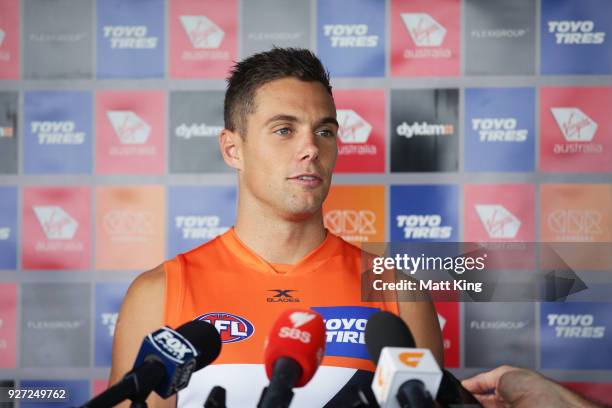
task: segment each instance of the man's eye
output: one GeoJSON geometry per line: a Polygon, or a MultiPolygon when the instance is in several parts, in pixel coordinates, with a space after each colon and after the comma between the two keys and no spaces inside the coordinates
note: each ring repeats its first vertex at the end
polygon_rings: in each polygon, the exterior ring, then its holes
{"type": "Polygon", "coordinates": [[[326,129],[316,132],[321,136],[326,137],[334,137],[335,135],[335,133],[333,131],[326,129]]]}
{"type": "Polygon", "coordinates": [[[291,132],[292,131],[288,128],[282,128],[275,131],[273,132],[275,133],[282,136],[286,136],[290,134],[291,132]]]}

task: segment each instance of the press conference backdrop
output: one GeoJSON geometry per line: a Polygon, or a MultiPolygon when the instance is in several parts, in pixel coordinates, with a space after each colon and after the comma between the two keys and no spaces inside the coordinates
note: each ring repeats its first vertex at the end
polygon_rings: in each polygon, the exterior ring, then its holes
{"type": "MultiPolygon", "coordinates": [[[[55,385],[71,389],[71,405],[83,401],[105,386],[111,360],[111,341],[121,299],[134,276],[227,230],[235,220],[236,178],[219,156],[216,137],[223,126],[222,105],[227,72],[233,61],[277,45],[314,49],[330,70],[340,125],[338,162],[332,190],[324,206],[326,227],[353,242],[438,241],[612,242],[612,2],[605,0],[293,0],[1,0],[0,11],[0,379],[23,386],[55,385]]],[[[437,303],[448,366],[461,377],[504,363],[534,368],[590,395],[612,402],[612,302],[570,302],[566,303],[437,303]]],[[[606,289],[612,282],[611,271],[581,274],[606,289]]]]}

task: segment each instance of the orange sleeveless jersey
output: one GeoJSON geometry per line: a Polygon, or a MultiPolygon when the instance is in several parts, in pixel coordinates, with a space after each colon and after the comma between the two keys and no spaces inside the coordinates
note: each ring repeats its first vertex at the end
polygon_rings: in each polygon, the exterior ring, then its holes
{"type": "Polygon", "coordinates": [[[362,374],[369,379],[374,366],[369,360],[364,339],[365,322],[370,315],[380,309],[398,313],[396,302],[362,302],[360,284],[361,250],[328,232],[324,242],[295,265],[271,265],[241,243],[233,228],[221,236],[165,263],[166,286],[164,323],[174,328],[196,318],[209,321],[219,330],[223,343],[221,353],[214,364],[194,374],[188,387],[179,393],[179,406],[201,406],[213,385],[220,385],[227,389],[228,407],[255,406],[263,388],[268,382],[263,365],[264,341],[279,314],[289,308],[310,308],[320,313],[326,321],[326,353],[321,365],[311,382],[301,389],[297,389],[291,406],[315,407],[324,405],[333,398],[340,389],[362,374]]]}

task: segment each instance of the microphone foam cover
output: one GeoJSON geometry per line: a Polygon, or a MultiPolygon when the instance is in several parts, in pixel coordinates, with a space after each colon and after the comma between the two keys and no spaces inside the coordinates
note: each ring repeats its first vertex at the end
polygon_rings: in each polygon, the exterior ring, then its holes
{"type": "Polygon", "coordinates": [[[196,320],[185,323],[175,330],[180,334],[194,346],[198,352],[196,360],[196,371],[210,364],[217,358],[220,353],[222,344],[220,335],[213,325],[207,322],[200,320],[196,320]]]}
{"type": "Polygon", "coordinates": [[[302,372],[295,386],[300,387],[308,383],[315,373],[323,357],[325,349],[325,324],[320,314],[308,309],[290,309],[283,312],[278,318],[272,327],[267,338],[264,351],[264,359],[267,375],[270,380],[277,358],[286,357],[293,359],[301,366],[302,372]]]}
{"type": "Polygon", "coordinates": [[[398,316],[389,312],[381,311],[373,314],[368,319],[365,330],[365,338],[366,346],[372,362],[377,365],[381,351],[385,347],[396,347],[415,348],[415,342],[410,330],[403,320],[398,316]]]}

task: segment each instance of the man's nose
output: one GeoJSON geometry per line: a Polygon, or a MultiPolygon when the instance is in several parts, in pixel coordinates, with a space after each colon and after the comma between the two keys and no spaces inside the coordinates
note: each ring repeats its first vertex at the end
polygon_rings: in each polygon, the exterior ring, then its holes
{"type": "Polygon", "coordinates": [[[314,160],[318,159],[319,155],[319,151],[317,135],[313,132],[309,132],[304,135],[299,151],[299,160],[314,160]]]}

